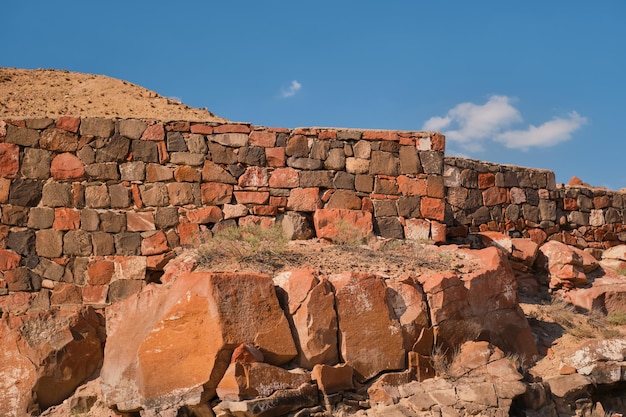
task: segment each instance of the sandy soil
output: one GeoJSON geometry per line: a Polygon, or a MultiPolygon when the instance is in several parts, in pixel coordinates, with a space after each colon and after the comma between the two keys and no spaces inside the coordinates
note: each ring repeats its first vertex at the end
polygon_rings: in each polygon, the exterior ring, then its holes
{"type": "Polygon", "coordinates": [[[55,118],[64,115],[90,117],[144,118],[163,121],[182,120],[208,122],[226,122],[227,120],[215,115],[206,109],[196,109],[125,81],[101,75],[88,74],[58,70],[43,69],[31,70],[0,67],[0,119],[15,119],[45,117],[55,118]]]}

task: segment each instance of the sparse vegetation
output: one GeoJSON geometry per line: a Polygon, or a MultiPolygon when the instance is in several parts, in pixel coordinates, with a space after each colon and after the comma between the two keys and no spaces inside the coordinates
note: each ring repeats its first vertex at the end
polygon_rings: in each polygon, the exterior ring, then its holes
{"type": "Polygon", "coordinates": [[[198,247],[198,252],[200,256],[200,263],[205,263],[217,258],[229,258],[237,260],[241,260],[256,254],[271,254],[276,255],[286,251],[288,239],[284,236],[281,226],[277,225],[267,228],[263,228],[258,225],[248,225],[241,227],[229,227],[216,232],[208,242],[198,247]]]}
{"type": "Polygon", "coordinates": [[[614,313],[608,316],[598,312],[591,312],[585,313],[577,312],[574,306],[562,300],[556,300],[549,307],[548,313],[553,320],[564,328],[567,333],[574,337],[581,339],[606,338],[611,338],[620,336],[621,332],[613,327],[619,325],[626,323],[626,314],[622,313],[620,314],[614,313]]]}
{"type": "Polygon", "coordinates": [[[335,229],[337,230],[337,234],[332,239],[334,244],[345,246],[357,246],[365,244],[371,238],[371,234],[367,234],[361,229],[355,226],[349,222],[342,219],[339,219],[334,222],[335,229]]]}
{"type": "Polygon", "coordinates": [[[608,320],[610,324],[618,326],[625,325],[626,325],[626,312],[622,311],[615,311],[610,313],[607,317],[608,320]]]}

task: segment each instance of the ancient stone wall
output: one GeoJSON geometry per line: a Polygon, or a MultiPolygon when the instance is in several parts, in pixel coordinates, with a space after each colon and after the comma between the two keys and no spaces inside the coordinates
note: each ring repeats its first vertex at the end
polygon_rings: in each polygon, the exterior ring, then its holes
{"type": "MultiPolygon", "coordinates": [[[[277,221],[301,221],[313,231],[314,213],[324,223],[357,212],[378,235],[400,238],[409,237],[445,241],[443,162],[445,138],[433,132],[376,131],[320,128],[281,129],[239,124],[221,124],[182,122],[159,123],[155,121],[62,117],[57,120],[39,119],[0,122],[0,310],[25,308],[35,302],[44,305],[86,304],[98,306],[118,300],[140,290],[146,280],[155,280],[177,246],[195,246],[210,238],[211,231],[223,226],[253,224],[270,225],[277,221]]],[[[317,223],[318,235],[324,235],[324,229],[317,223]]]]}
{"type": "Polygon", "coordinates": [[[626,242],[625,212],[626,206],[626,196],[620,192],[582,186],[557,185],[552,171],[489,163],[456,157],[446,157],[444,172],[447,205],[446,220],[449,237],[463,236],[471,232],[493,230],[531,238],[540,244],[547,240],[555,240],[581,248],[603,249],[626,242]]]}

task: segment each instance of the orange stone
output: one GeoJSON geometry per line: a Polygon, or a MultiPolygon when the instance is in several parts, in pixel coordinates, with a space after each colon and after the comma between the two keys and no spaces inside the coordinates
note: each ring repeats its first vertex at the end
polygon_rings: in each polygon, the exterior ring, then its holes
{"type": "Polygon", "coordinates": [[[445,217],[445,204],[443,200],[426,197],[421,199],[420,206],[420,210],[422,217],[434,220],[443,221],[445,217]]]}
{"type": "Polygon", "coordinates": [[[65,153],[58,155],[52,159],[50,170],[52,176],[54,180],[59,181],[70,179],[79,179],[83,177],[84,173],[84,166],[81,160],[71,153],[65,153]]]}
{"type": "Polygon", "coordinates": [[[161,230],[159,230],[150,236],[143,239],[141,243],[141,254],[145,256],[152,255],[157,255],[168,251],[169,249],[167,239],[165,233],[161,230]]]}
{"type": "Polygon", "coordinates": [[[53,224],[53,228],[56,230],[77,230],[80,225],[80,210],[73,209],[69,208],[55,208],[55,212],[53,224]]]}

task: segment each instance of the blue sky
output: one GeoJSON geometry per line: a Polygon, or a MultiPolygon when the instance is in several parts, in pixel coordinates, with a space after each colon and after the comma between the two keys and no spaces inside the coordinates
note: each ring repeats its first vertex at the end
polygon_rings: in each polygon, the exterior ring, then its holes
{"type": "Polygon", "coordinates": [[[129,81],[197,107],[202,107],[231,120],[278,127],[325,126],[416,130],[435,127],[448,135],[447,152],[482,160],[555,170],[558,182],[567,182],[573,174],[591,184],[616,189],[626,187],[626,137],[623,126],[626,122],[626,1],[528,0],[521,2],[489,1],[325,1],[117,1],[54,1],[4,0],[0,66],[24,68],[52,68],[108,75],[129,81]]]}

